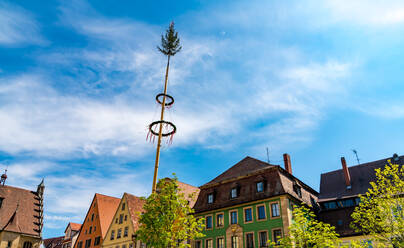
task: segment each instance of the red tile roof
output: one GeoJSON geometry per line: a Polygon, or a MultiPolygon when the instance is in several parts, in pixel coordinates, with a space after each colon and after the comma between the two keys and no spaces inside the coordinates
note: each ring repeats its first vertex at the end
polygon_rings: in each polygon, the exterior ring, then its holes
{"type": "Polygon", "coordinates": [[[72,231],[79,231],[82,225],[78,223],[69,222],[65,230],[65,233],[70,225],[72,231]]]}
{"type": "Polygon", "coordinates": [[[62,248],[62,244],[64,237],[65,236],[59,236],[61,237],[57,237],[46,239],[43,240],[44,244],[44,247],[47,248],[62,248]]]}
{"type": "Polygon", "coordinates": [[[199,194],[200,190],[199,188],[182,182],[178,181],[178,187],[180,188],[180,192],[184,194],[184,196],[189,202],[190,207],[193,208],[195,204],[199,194]]]}
{"type": "Polygon", "coordinates": [[[124,197],[126,197],[126,200],[129,212],[133,227],[133,229],[135,232],[138,228],[140,224],[139,223],[139,213],[143,212],[143,206],[145,202],[145,200],[141,198],[128,193],[124,193],[124,197]]]}
{"type": "Polygon", "coordinates": [[[120,199],[118,198],[100,194],[96,193],[95,196],[98,206],[99,216],[101,228],[102,237],[104,237],[113,218],[116,210],[119,205],[120,201],[120,199]]]}
{"type": "Polygon", "coordinates": [[[4,230],[14,232],[30,235],[37,237],[41,237],[41,226],[40,217],[43,213],[40,209],[40,203],[38,195],[36,192],[5,185],[6,186],[0,186],[0,198],[3,198],[2,206],[0,209],[0,231],[4,230]]]}
{"type": "Polygon", "coordinates": [[[242,160],[237,163],[221,174],[209,182],[203,185],[202,187],[213,184],[221,182],[226,180],[233,179],[237,178],[237,177],[245,175],[256,172],[256,171],[274,166],[275,166],[248,156],[242,160]]]}
{"type": "Polygon", "coordinates": [[[81,226],[81,224],[77,223],[70,222],[69,225],[71,226],[71,230],[75,231],[79,231],[81,226]]]}

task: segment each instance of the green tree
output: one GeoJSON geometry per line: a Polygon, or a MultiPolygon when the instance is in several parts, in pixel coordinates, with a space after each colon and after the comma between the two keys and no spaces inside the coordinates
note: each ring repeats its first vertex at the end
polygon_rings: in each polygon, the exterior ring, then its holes
{"type": "Polygon", "coordinates": [[[190,244],[182,241],[194,240],[192,239],[203,237],[202,231],[204,227],[202,219],[197,220],[193,215],[194,211],[189,205],[188,199],[191,199],[195,195],[188,195],[187,197],[181,192],[176,179],[175,175],[173,179],[160,179],[157,185],[157,190],[148,197],[143,208],[144,212],[140,217],[140,227],[136,233],[138,239],[145,243],[150,247],[158,248],[177,247],[190,247],[190,244]]]}
{"type": "Polygon", "coordinates": [[[286,236],[280,239],[279,244],[272,243],[271,245],[274,247],[287,248],[295,247],[296,248],[314,248],[335,247],[339,247],[339,242],[338,235],[335,231],[335,227],[317,220],[314,213],[306,206],[302,205],[302,206],[294,208],[293,213],[293,223],[289,227],[289,235],[286,236]]]}
{"type": "Polygon", "coordinates": [[[169,27],[166,31],[166,34],[161,36],[161,47],[157,46],[158,50],[168,57],[173,56],[183,48],[180,45],[180,40],[178,36],[178,32],[176,32],[174,26],[174,22],[171,22],[169,27]]]}
{"type": "Polygon", "coordinates": [[[360,203],[352,215],[353,221],[351,225],[356,231],[371,235],[379,247],[404,247],[404,166],[393,164],[389,160],[387,165],[382,169],[376,169],[376,182],[370,182],[371,186],[366,194],[360,197],[360,203]]]}

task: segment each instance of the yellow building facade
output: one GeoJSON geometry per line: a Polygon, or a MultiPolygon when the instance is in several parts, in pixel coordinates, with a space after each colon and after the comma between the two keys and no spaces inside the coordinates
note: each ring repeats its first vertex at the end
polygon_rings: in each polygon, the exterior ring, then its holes
{"type": "Polygon", "coordinates": [[[143,211],[143,207],[144,201],[140,198],[130,194],[124,193],[113,219],[104,238],[102,245],[102,248],[130,248],[145,247],[141,242],[136,240],[135,232],[137,231],[139,224],[138,220],[141,212],[143,211]]]}

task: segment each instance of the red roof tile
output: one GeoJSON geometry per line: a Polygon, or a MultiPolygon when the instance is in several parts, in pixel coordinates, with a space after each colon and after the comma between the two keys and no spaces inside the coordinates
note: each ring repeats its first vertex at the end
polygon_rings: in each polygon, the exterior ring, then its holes
{"type": "Polygon", "coordinates": [[[40,210],[40,203],[39,198],[36,192],[14,187],[9,186],[5,185],[6,186],[0,186],[0,198],[3,198],[2,205],[0,209],[0,230],[10,231],[20,233],[31,235],[38,237],[42,236],[41,235],[41,230],[40,216],[42,213],[40,210]]]}
{"type": "Polygon", "coordinates": [[[248,156],[236,164],[231,167],[227,170],[209,182],[202,186],[206,186],[208,185],[218,183],[227,180],[237,178],[237,177],[245,175],[256,172],[256,171],[275,166],[248,156]]]}
{"type": "Polygon", "coordinates": [[[60,248],[62,247],[62,243],[64,238],[64,236],[59,236],[61,237],[57,237],[46,239],[43,240],[44,243],[44,247],[47,248],[60,248]]]}
{"type": "Polygon", "coordinates": [[[128,193],[124,193],[124,197],[126,197],[126,200],[129,212],[133,227],[133,230],[137,230],[139,226],[139,213],[143,212],[143,206],[145,202],[145,200],[141,198],[128,193]]]}
{"type": "Polygon", "coordinates": [[[96,193],[95,196],[98,206],[102,237],[104,237],[113,218],[116,210],[119,205],[120,201],[120,199],[118,198],[100,194],[96,193]]]}

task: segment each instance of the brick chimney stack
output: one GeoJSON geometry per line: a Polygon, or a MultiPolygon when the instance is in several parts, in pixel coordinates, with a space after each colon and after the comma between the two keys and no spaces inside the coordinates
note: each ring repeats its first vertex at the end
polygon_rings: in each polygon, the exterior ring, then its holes
{"type": "Polygon", "coordinates": [[[351,187],[351,181],[350,174],[348,168],[346,164],[346,161],[344,157],[341,157],[341,162],[343,170],[343,174],[344,176],[345,182],[347,189],[350,189],[351,187]]]}
{"type": "Polygon", "coordinates": [[[284,155],[283,153],[284,163],[285,169],[288,173],[292,174],[292,170],[291,163],[290,155],[286,153],[284,155]]]}

